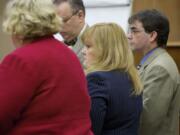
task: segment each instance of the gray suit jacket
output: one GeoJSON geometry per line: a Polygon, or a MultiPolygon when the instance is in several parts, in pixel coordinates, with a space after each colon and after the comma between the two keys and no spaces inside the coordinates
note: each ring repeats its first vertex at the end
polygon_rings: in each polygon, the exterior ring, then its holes
{"type": "Polygon", "coordinates": [[[170,55],[165,50],[161,48],[157,48],[153,53],[141,67],[139,70],[140,75],[144,85],[143,98],[143,111],[141,116],[140,131],[140,135],[178,135],[178,128],[179,114],[180,94],[179,73],[176,65],[174,61],[170,55]]]}
{"type": "Polygon", "coordinates": [[[81,65],[83,65],[84,59],[82,52],[82,50],[84,46],[81,40],[81,37],[83,33],[89,26],[87,24],[84,29],[83,29],[78,37],[78,38],[75,44],[72,48],[72,49],[76,54],[78,57],[80,61],[81,65]]]}
{"type": "MultiPolygon", "coordinates": [[[[75,53],[79,59],[80,62],[83,67],[84,58],[82,52],[82,50],[84,46],[81,40],[81,37],[83,33],[88,27],[89,27],[86,23],[84,27],[78,36],[77,40],[75,44],[74,46],[73,44],[72,48],[70,45],[69,49],[70,47],[75,53]]],[[[57,34],[54,34],[54,38],[58,40],[59,41],[63,42],[63,38],[62,37],[59,33],[55,33],[57,34]]]]}

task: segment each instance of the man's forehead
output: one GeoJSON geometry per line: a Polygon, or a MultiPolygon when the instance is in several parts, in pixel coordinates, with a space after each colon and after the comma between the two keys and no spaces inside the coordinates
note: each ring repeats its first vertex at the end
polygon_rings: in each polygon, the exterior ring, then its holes
{"type": "Polygon", "coordinates": [[[132,29],[143,28],[143,26],[141,22],[137,20],[135,21],[130,24],[129,23],[129,28],[132,29]]]}
{"type": "Polygon", "coordinates": [[[62,3],[57,6],[58,14],[63,17],[64,17],[68,16],[72,14],[72,10],[71,7],[68,2],[64,2],[62,3]]]}

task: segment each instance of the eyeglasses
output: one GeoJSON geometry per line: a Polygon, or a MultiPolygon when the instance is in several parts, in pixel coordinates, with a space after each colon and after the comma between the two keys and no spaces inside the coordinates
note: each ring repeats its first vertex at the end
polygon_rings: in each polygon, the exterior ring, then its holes
{"type": "Polygon", "coordinates": [[[133,29],[129,29],[128,32],[130,34],[135,35],[141,32],[144,32],[144,30],[133,29]]]}
{"type": "Polygon", "coordinates": [[[78,11],[77,11],[73,13],[70,17],[64,18],[63,17],[63,21],[62,19],[63,23],[67,23],[73,16],[77,15],[78,11]]]}

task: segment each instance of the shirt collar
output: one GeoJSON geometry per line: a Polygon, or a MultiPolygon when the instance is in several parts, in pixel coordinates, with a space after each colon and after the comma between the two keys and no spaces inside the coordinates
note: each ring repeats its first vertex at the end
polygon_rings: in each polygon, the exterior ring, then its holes
{"type": "Polygon", "coordinates": [[[146,54],[141,60],[140,63],[140,65],[143,65],[145,62],[153,53],[157,48],[158,47],[154,48],[147,53],[146,54]]]}

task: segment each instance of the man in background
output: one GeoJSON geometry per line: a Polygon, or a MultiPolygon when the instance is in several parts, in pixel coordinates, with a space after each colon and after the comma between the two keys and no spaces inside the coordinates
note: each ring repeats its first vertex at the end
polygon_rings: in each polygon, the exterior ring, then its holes
{"type": "Polygon", "coordinates": [[[133,50],[143,53],[144,56],[140,63],[140,67],[139,72],[144,85],[143,100],[143,109],[140,126],[140,135],[178,135],[179,107],[180,100],[179,87],[179,73],[176,65],[174,61],[164,48],[165,48],[167,43],[169,32],[169,22],[166,16],[156,10],[146,10],[139,12],[130,17],[128,21],[130,30],[128,36],[129,42],[133,50]]]}
{"type": "MultiPolygon", "coordinates": [[[[82,65],[83,65],[83,61],[84,61],[82,53],[82,49],[84,46],[82,43],[81,38],[80,38],[82,34],[88,26],[87,25],[85,22],[85,8],[82,0],[54,0],[54,4],[56,5],[58,13],[62,18],[64,23],[61,32],[60,30],[60,34],[63,38],[63,42],[72,48],[72,49],[77,55],[82,65]]],[[[55,38],[60,35],[56,34],[55,36],[55,38]]]]}

